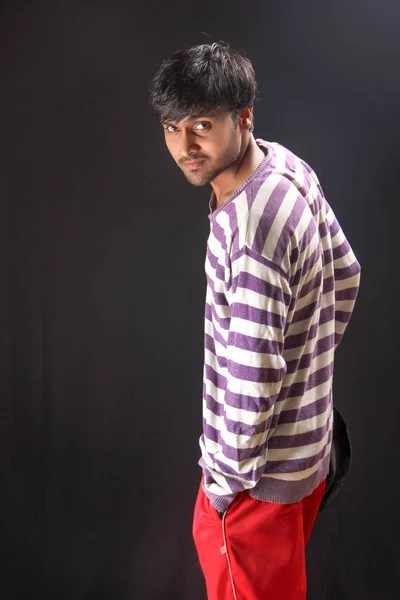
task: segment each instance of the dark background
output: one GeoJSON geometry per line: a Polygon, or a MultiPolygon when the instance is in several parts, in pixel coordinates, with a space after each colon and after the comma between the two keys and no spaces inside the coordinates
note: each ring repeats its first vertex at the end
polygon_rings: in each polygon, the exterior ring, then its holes
{"type": "Polygon", "coordinates": [[[255,136],[284,144],[312,165],[362,267],[361,290],[352,320],[336,356],[334,399],[349,424],[354,454],[352,475],[337,502],[318,517],[307,551],[310,600],[398,599],[399,595],[398,434],[399,399],[397,342],[399,333],[398,209],[400,64],[400,4],[394,0],[204,2],[110,1],[0,1],[0,485],[0,600],[202,600],[206,595],[191,536],[192,512],[200,476],[198,438],[201,432],[201,408],[205,246],[209,228],[208,203],[211,187],[196,189],[189,185],[164,146],[162,131],[147,109],[148,83],[161,62],[180,46],[223,40],[246,52],[255,67],[261,98],[255,109],[255,136]]]}

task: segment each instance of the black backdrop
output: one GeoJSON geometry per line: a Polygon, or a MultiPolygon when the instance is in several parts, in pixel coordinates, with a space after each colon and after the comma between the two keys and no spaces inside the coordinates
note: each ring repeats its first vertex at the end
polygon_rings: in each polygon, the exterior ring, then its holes
{"type": "Polygon", "coordinates": [[[206,594],[191,538],[191,517],[200,474],[198,440],[201,430],[201,406],[205,244],[208,233],[208,199],[211,188],[192,189],[167,153],[160,129],[147,110],[147,85],[162,59],[183,45],[223,39],[246,52],[255,66],[262,100],[256,105],[255,136],[284,144],[313,166],[363,268],[360,295],[349,329],[337,354],[334,388],[335,401],[349,423],[354,449],[353,473],[339,500],[318,518],[308,548],[309,600],[399,598],[398,439],[398,259],[397,255],[399,140],[400,4],[394,0],[290,1],[217,2],[101,1],[10,1],[0,1],[0,288],[0,390],[1,412],[0,598],[6,600],[128,600],[202,600],[206,594]]]}

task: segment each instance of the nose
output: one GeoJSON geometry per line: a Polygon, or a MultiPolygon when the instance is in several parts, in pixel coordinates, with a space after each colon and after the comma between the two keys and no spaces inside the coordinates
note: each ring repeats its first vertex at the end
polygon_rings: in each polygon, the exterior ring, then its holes
{"type": "Polygon", "coordinates": [[[181,136],[181,142],[180,153],[183,159],[189,158],[191,154],[199,150],[199,145],[196,143],[192,133],[188,132],[183,129],[181,136]]]}

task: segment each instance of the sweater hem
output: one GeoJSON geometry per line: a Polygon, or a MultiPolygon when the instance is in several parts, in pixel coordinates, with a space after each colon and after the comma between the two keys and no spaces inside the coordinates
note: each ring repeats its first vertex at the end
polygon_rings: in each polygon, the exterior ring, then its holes
{"type": "MultiPolygon", "coordinates": [[[[330,453],[328,453],[322,461],[318,470],[308,477],[297,481],[291,481],[278,479],[265,475],[260,479],[254,488],[233,494],[219,496],[208,491],[205,487],[205,479],[203,478],[202,488],[214,508],[219,511],[225,511],[235,499],[238,494],[247,493],[253,498],[260,501],[282,504],[292,504],[300,501],[305,497],[310,495],[322,482],[328,476],[330,461],[330,453]]],[[[207,466],[203,458],[199,459],[199,465],[205,470],[207,466]]]]}

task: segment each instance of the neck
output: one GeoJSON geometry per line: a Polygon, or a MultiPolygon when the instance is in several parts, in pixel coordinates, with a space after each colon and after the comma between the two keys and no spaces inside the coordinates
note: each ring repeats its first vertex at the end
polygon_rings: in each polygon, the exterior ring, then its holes
{"type": "Polygon", "coordinates": [[[216,195],[216,208],[220,208],[246,180],[257,167],[266,155],[257,144],[253,135],[250,134],[247,144],[232,169],[227,170],[210,183],[216,195]]]}

